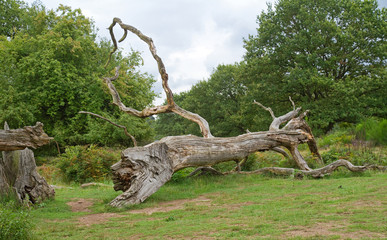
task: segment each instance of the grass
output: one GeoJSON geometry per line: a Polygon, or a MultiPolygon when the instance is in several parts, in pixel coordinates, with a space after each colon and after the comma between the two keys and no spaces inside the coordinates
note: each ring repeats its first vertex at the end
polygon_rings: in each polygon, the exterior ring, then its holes
{"type": "Polygon", "coordinates": [[[312,179],[298,180],[287,178],[276,178],[253,175],[248,176],[234,175],[218,177],[201,177],[169,182],[142,204],[119,210],[108,207],[107,203],[119,194],[110,187],[92,187],[84,190],[77,186],[57,189],[56,199],[39,205],[29,213],[35,225],[34,233],[38,239],[190,239],[262,239],[347,239],[358,238],[371,239],[387,237],[387,198],[387,174],[383,173],[369,172],[361,174],[343,174],[339,172],[325,179],[316,180],[312,179]],[[181,202],[182,208],[163,212],[156,212],[150,215],[143,213],[131,213],[131,210],[165,206],[165,202],[183,199],[197,199],[200,195],[209,200],[205,202],[196,201],[181,202]],[[90,212],[73,212],[66,203],[75,199],[89,199],[94,202],[90,212]],[[80,219],[92,218],[102,213],[110,213],[109,217],[90,225],[81,224],[80,219]]]}

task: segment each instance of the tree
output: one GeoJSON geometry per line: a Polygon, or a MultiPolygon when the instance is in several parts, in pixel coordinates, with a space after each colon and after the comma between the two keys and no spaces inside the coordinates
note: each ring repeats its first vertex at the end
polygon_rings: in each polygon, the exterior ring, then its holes
{"type": "Polygon", "coordinates": [[[387,112],[383,100],[387,88],[386,77],[386,68],[387,44],[386,40],[387,26],[387,16],[385,8],[379,9],[375,0],[363,1],[358,0],[322,1],[292,0],[279,0],[274,7],[270,5],[267,12],[262,12],[258,17],[257,21],[259,25],[256,36],[250,36],[245,41],[246,54],[244,58],[244,79],[247,79],[249,90],[247,100],[256,99],[268,105],[280,102],[276,107],[276,111],[282,112],[286,111],[286,100],[288,95],[304,107],[311,110],[309,121],[315,130],[319,128],[325,131],[331,129],[334,123],[343,121],[350,122],[356,122],[363,116],[371,116],[386,117],[387,112]]]}
{"type": "Polygon", "coordinates": [[[13,38],[17,32],[17,31],[21,29],[25,23],[23,19],[25,19],[25,10],[26,6],[23,1],[17,0],[0,0],[0,35],[3,35],[8,37],[13,38]]]}
{"type": "MultiPolygon", "coordinates": [[[[323,177],[342,165],[352,171],[363,171],[371,166],[354,166],[346,160],[339,160],[322,168],[313,170],[307,164],[298,150],[298,145],[307,142],[312,153],[318,154],[316,142],[310,128],[304,119],[308,111],[300,114],[301,107],[297,108],[291,98],[289,99],[294,109],[282,116],[276,117],[272,109],[264,106],[260,103],[253,102],[269,112],[273,119],[268,132],[252,132],[234,137],[222,138],[213,137],[207,121],[199,115],[183,109],[175,102],[173,94],[168,85],[168,75],[162,59],[157,54],[153,40],[132,26],[125,24],[118,18],[114,18],[109,29],[114,46],[112,55],[117,48],[117,42],[113,30],[114,26],[118,24],[124,31],[124,35],[119,42],[124,41],[129,30],[148,44],[151,53],[157,63],[162,80],[162,85],[167,97],[167,103],[162,106],[150,107],[139,110],[126,106],[121,100],[120,95],[113,83],[118,77],[119,71],[117,67],[115,77],[105,77],[104,82],[108,87],[114,103],[122,111],[133,116],[144,118],[155,114],[170,113],[175,113],[180,116],[198,124],[203,137],[189,135],[185,136],[169,136],[143,147],[129,148],[123,151],[121,160],[112,166],[114,189],[125,191],[110,203],[111,206],[119,207],[142,202],[161,187],[165,183],[170,180],[174,172],[187,167],[199,167],[213,171],[217,171],[210,167],[215,164],[228,161],[237,161],[239,167],[239,161],[255,151],[277,150],[281,152],[285,152],[281,147],[288,149],[300,171],[296,174],[294,169],[272,168],[261,169],[253,173],[272,172],[277,174],[294,175],[300,177],[307,175],[314,177],[323,177]],[[280,126],[286,123],[284,127],[280,126]]],[[[237,167],[237,172],[241,168],[237,167]]]]}
{"type": "MultiPolygon", "coordinates": [[[[52,136],[61,144],[80,144],[92,141],[96,143],[112,144],[123,143],[126,136],[120,133],[109,131],[110,135],[103,138],[96,136],[96,125],[86,116],[77,113],[81,110],[86,110],[102,113],[107,117],[125,122],[132,121],[131,128],[140,140],[146,140],[151,134],[150,128],[145,121],[126,117],[119,120],[119,111],[111,106],[100,77],[113,69],[102,67],[109,53],[110,43],[103,40],[97,42],[93,22],[84,16],[79,9],[74,10],[61,4],[56,12],[52,10],[46,10],[42,5],[33,5],[32,7],[23,9],[25,18],[19,20],[24,24],[10,40],[7,36],[0,36],[0,62],[0,77],[1,87],[0,92],[3,97],[0,100],[0,122],[7,121],[15,128],[31,124],[37,121],[44,122],[48,134],[52,136]]],[[[123,57],[121,53],[112,58],[113,63],[121,65],[121,76],[117,83],[124,92],[123,101],[138,107],[145,107],[151,103],[155,95],[151,88],[154,80],[151,76],[139,72],[138,67],[142,61],[138,52],[133,51],[129,56],[123,57]],[[135,98],[131,97],[135,92],[142,94],[135,98]]]]}

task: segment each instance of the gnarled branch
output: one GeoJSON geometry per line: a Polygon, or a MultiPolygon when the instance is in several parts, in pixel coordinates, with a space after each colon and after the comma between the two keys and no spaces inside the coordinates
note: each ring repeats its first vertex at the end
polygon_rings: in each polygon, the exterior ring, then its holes
{"type": "Polygon", "coordinates": [[[109,59],[106,65],[106,67],[109,63],[112,55],[118,48],[116,39],[114,35],[113,28],[117,24],[124,30],[124,34],[120,41],[123,41],[126,37],[128,30],[136,35],[143,41],[148,44],[150,52],[157,63],[159,72],[162,79],[162,85],[167,97],[167,105],[163,106],[158,106],[154,107],[146,108],[141,111],[125,106],[120,99],[119,95],[113,84],[111,78],[105,78],[105,83],[106,83],[113,98],[113,103],[115,104],[123,111],[134,116],[143,118],[148,117],[152,115],[164,113],[173,112],[185,118],[198,124],[202,133],[203,137],[207,138],[212,137],[209,126],[208,122],[203,118],[197,114],[188,111],[178,106],[174,101],[173,94],[168,84],[168,75],[165,68],[164,64],[161,58],[157,55],[156,48],[154,44],[152,39],[145,35],[135,27],[122,23],[121,19],[117,18],[113,18],[113,23],[109,26],[109,30],[114,47],[112,51],[110,52],[109,59]]]}
{"type": "Polygon", "coordinates": [[[286,122],[287,122],[298,115],[298,114],[301,109],[301,107],[300,107],[296,109],[295,108],[294,102],[292,101],[290,97],[289,98],[293,106],[293,111],[291,111],[286,114],[279,117],[275,117],[274,113],[270,107],[266,107],[260,103],[254,100],[254,104],[258,105],[270,113],[273,120],[269,128],[269,131],[276,131],[280,130],[280,125],[286,122]]]}

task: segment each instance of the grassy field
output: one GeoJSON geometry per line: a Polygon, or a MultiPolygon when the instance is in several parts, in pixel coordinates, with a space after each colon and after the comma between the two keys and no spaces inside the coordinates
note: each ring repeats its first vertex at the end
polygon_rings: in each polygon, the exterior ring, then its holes
{"type": "Polygon", "coordinates": [[[112,186],[96,186],[84,189],[77,186],[66,186],[56,190],[56,199],[41,204],[30,212],[31,219],[34,224],[34,232],[37,239],[387,239],[387,173],[368,172],[361,174],[347,173],[343,171],[324,179],[316,180],[311,179],[297,180],[289,178],[276,178],[265,176],[251,175],[247,176],[235,175],[216,177],[198,177],[168,183],[142,204],[119,210],[108,207],[107,203],[120,193],[113,191],[112,186]]]}

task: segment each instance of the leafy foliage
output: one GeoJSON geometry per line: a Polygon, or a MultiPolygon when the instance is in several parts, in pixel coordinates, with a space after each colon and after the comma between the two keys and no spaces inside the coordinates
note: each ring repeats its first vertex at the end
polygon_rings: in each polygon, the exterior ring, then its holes
{"type": "Polygon", "coordinates": [[[119,160],[119,153],[92,145],[88,146],[70,146],[66,148],[66,152],[63,154],[61,154],[57,160],[57,167],[61,170],[64,175],[66,182],[73,182],[82,183],[90,181],[101,181],[105,179],[109,176],[110,172],[110,166],[119,160]]]}
{"type": "Polygon", "coordinates": [[[1,199],[0,206],[0,239],[15,240],[22,240],[33,239],[32,230],[33,226],[29,217],[29,211],[26,207],[18,205],[15,199],[13,200],[9,199],[9,201],[4,201],[4,199],[1,199]]]}
{"type": "Polygon", "coordinates": [[[269,6],[268,11],[261,13],[258,17],[259,26],[256,36],[250,36],[245,42],[246,53],[245,58],[246,65],[245,78],[249,80],[250,95],[254,96],[265,105],[276,106],[275,112],[283,112],[286,107],[286,100],[289,95],[294,101],[312,111],[309,120],[313,129],[320,129],[326,131],[332,128],[335,122],[355,122],[360,120],[361,116],[374,116],[385,117],[387,113],[383,103],[386,87],[386,54],[387,44],[385,40],[387,30],[386,17],[386,10],[377,8],[377,1],[346,0],[332,1],[279,0],[275,7],[269,6]]]}
{"type": "Polygon", "coordinates": [[[377,144],[382,145],[387,145],[387,119],[383,119],[379,120],[374,118],[369,118],[360,122],[356,127],[356,138],[362,140],[368,141],[372,141],[377,144]]]}
{"type": "MultiPolygon", "coordinates": [[[[24,13],[20,15],[21,26],[11,39],[5,35],[0,36],[0,71],[1,93],[0,106],[0,122],[7,121],[12,129],[33,124],[37,121],[45,123],[45,131],[61,144],[84,144],[88,142],[115,144],[122,140],[122,137],[114,137],[115,132],[105,135],[107,139],[102,139],[93,131],[97,129],[93,120],[84,115],[78,114],[81,109],[109,115],[113,121],[118,120],[128,123],[127,118],[122,118],[119,110],[111,104],[111,96],[101,80],[102,76],[113,75],[113,67],[121,64],[120,77],[116,82],[122,97],[123,102],[135,108],[143,108],[151,103],[155,95],[151,88],[155,80],[151,76],[139,72],[138,68],[141,63],[141,58],[138,52],[133,51],[127,56],[123,57],[120,53],[116,55],[108,69],[103,68],[109,53],[111,46],[106,40],[97,41],[93,22],[82,14],[81,10],[60,5],[56,12],[52,10],[46,10],[42,5],[37,4],[21,9],[24,13]]],[[[148,139],[152,133],[145,120],[137,120],[130,128],[142,140],[148,139]]],[[[108,127],[104,125],[101,130],[106,132],[108,127]]]]}
{"type": "MultiPolygon", "coordinates": [[[[210,124],[212,135],[222,137],[235,136],[245,132],[245,128],[242,124],[240,112],[241,104],[240,98],[244,95],[246,88],[238,81],[239,67],[236,63],[236,65],[219,65],[213,73],[208,81],[201,81],[194,85],[190,91],[175,95],[175,100],[178,105],[190,111],[198,114],[205,118],[210,124]]],[[[200,131],[198,125],[173,114],[165,114],[159,116],[156,126],[156,132],[162,136],[188,134],[200,135],[200,131]]]]}
{"type": "MultiPolygon", "coordinates": [[[[335,1],[280,0],[274,6],[269,5],[267,11],[260,14],[257,19],[258,26],[256,35],[251,35],[244,41],[246,53],[242,62],[231,65],[219,65],[208,80],[199,82],[189,91],[179,95],[176,102],[184,108],[199,114],[208,121],[214,136],[233,136],[243,133],[248,129],[252,131],[267,130],[272,120],[268,113],[256,105],[252,104],[254,100],[271,107],[277,116],[287,113],[292,108],[288,99],[290,95],[297,105],[310,110],[308,121],[316,135],[321,135],[331,130],[336,123],[343,122],[356,123],[365,117],[374,116],[381,118],[386,118],[385,98],[387,86],[386,76],[387,48],[386,36],[387,30],[387,16],[385,8],[379,9],[376,1],[345,0],[335,1]]],[[[160,136],[182,134],[199,134],[198,128],[194,124],[171,115],[158,118],[156,128],[160,136]]]]}

